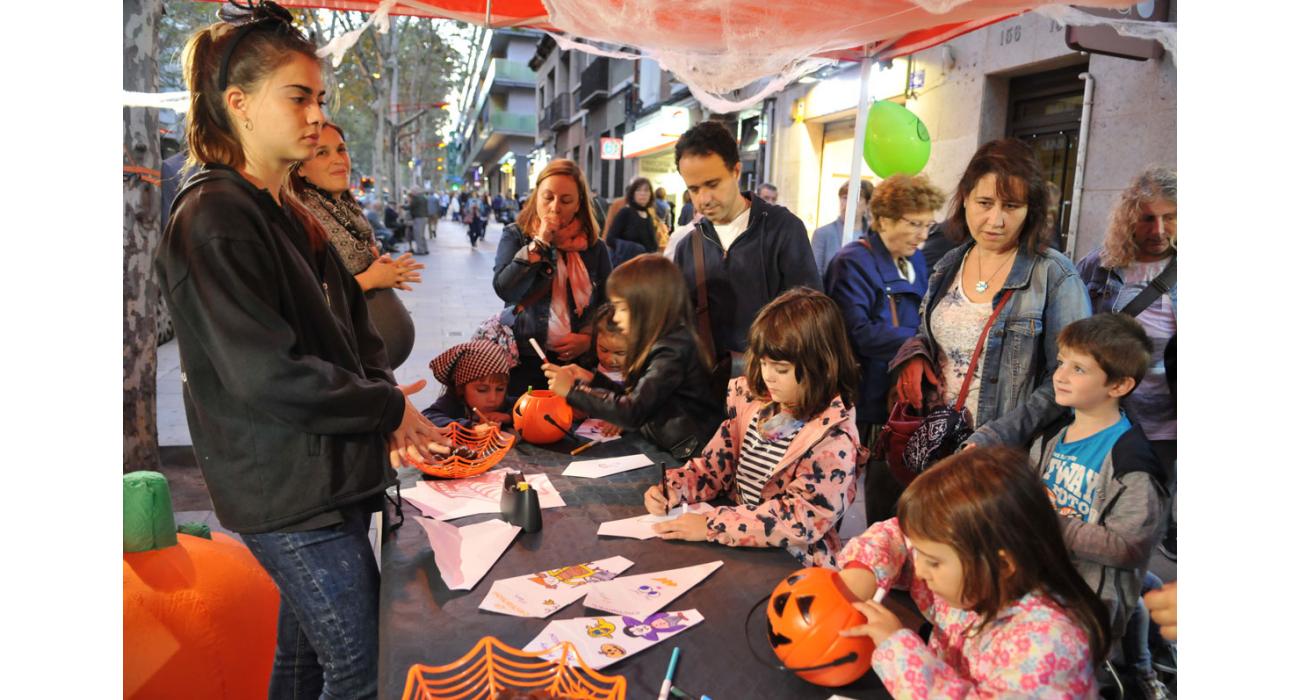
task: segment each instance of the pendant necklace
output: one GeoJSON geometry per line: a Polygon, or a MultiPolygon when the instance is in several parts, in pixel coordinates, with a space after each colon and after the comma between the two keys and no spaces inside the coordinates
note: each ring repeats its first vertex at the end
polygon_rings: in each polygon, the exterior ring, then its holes
{"type": "Polygon", "coordinates": [[[976,292],[982,294],[988,289],[990,280],[998,274],[1015,255],[1011,254],[992,274],[989,278],[983,278],[982,269],[982,257],[977,256],[977,278],[982,278],[977,280],[975,287],[976,292]]]}

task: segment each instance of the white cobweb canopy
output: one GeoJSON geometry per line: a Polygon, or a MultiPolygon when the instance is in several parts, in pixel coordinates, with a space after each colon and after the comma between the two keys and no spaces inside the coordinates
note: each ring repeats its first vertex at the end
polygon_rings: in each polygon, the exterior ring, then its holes
{"type": "MultiPolygon", "coordinates": [[[[938,25],[985,20],[1054,4],[1049,0],[624,0],[543,0],[560,47],[615,57],[636,57],[597,47],[594,42],[636,47],[688,86],[702,105],[714,112],[732,112],[749,107],[829,62],[817,55],[853,50],[938,25]]],[[[1084,0],[1084,4],[1116,7],[1129,4],[1132,0],[1084,0]]]]}

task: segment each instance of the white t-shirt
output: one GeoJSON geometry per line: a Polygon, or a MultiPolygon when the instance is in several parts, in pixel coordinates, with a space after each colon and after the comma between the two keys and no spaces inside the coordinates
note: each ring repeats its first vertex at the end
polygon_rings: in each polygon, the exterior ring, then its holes
{"type": "Polygon", "coordinates": [[[748,227],[750,214],[752,207],[747,206],[737,217],[727,224],[714,224],[716,230],[724,250],[728,250],[734,242],[748,227]]]}

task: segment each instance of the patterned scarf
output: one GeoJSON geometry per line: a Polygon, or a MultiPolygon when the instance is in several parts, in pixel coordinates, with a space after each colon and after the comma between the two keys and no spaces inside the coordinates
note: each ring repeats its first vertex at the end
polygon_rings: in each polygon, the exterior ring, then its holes
{"type": "MultiPolygon", "coordinates": [[[[572,221],[558,230],[553,239],[556,250],[556,273],[553,277],[547,338],[547,344],[552,345],[572,332],[567,299],[571,291],[577,315],[581,316],[590,303],[593,290],[587,269],[580,253],[588,248],[587,236],[576,216],[572,221]]],[[[544,225],[539,220],[538,227],[544,225]]]]}
{"type": "Polygon", "coordinates": [[[373,263],[376,257],[372,248],[376,245],[373,231],[360,206],[354,202],[333,196],[303,179],[306,185],[301,198],[304,204],[318,220],[329,236],[331,242],[343,260],[349,272],[354,275],[364,271],[373,263]]]}

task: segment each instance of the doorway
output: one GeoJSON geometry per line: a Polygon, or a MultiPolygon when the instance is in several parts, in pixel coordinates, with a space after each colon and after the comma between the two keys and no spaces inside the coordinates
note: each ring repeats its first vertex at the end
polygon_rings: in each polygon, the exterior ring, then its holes
{"type": "Polygon", "coordinates": [[[1064,224],[1070,215],[1083,107],[1084,84],[1077,76],[1087,68],[1086,63],[1036,74],[1014,78],[1010,81],[1007,135],[1024,141],[1031,147],[1048,182],[1055,186],[1058,195],[1054,206],[1049,206],[1049,215],[1052,219],[1048,237],[1050,246],[1063,252],[1067,243],[1063,235],[1064,224]]]}

